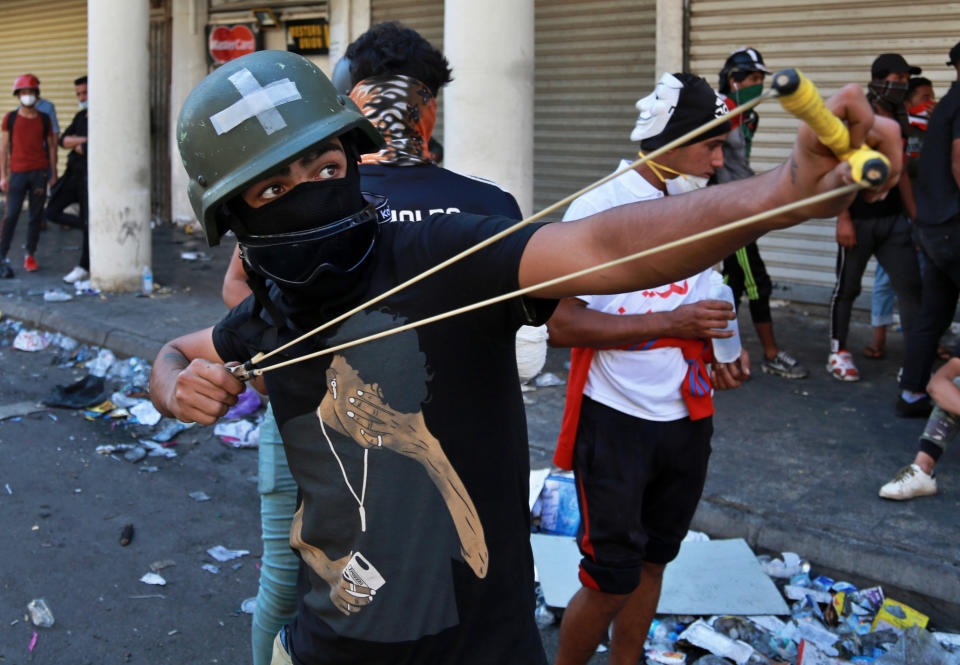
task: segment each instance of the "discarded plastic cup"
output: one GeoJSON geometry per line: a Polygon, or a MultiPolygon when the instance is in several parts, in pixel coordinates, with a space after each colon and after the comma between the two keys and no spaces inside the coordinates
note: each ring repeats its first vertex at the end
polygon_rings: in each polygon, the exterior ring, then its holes
{"type": "Polygon", "coordinates": [[[46,602],[43,598],[30,600],[27,607],[32,623],[38,627],[48,628],[53,626],[55,622],[53,614],[46,602]]]}

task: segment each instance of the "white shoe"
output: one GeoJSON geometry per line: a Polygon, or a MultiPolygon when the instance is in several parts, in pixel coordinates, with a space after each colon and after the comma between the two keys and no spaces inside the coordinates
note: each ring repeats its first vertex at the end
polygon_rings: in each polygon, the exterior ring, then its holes
{"type": "Polygon", "coordinates": [[[63,281],[67,283],[72,283],[89,279],[91,273],[79,266],[77,266],[69,273],[63,277],[63,281]]]}
{"type": "Polygon", "coordinates": [[[879,494],[881,498],[896,500],[905,500],[920,496],[935,495],[938,490],[936,480],[932,474],[926,474],[917,464],[911,464],[900,469],[892,480],[879,489],[879,494]]]}
{"type": "Polygon", "coordinates": [[[859,371],[853,362],[851,353],[846,350],[841,350],[829,354],[828,361],[826,369],[830,375],[839,380],[847,382],[860,381],[860,376],[859,371]]]}

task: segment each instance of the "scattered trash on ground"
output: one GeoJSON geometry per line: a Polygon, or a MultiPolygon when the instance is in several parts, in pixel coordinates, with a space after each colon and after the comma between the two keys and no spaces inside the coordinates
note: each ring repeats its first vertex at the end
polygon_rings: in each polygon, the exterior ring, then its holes
{"type": "Polygon", "coordinates": [[[241,604],[241,611],[244,613],[253,615],[256,607],[256,597],[251,597],[244,600],[241,604]]]}
{"type": "Polygon", "coordinates": [[[237,403],[229,409],[223,417],[226,420],[233,420],[242,418],[259,410],[262,405],[262,399],[259,392],[251,386],[247,385],[244,391],[239,395],[237,403]]]}
{"type": "Polygon", "coordinates": [[[159,571],[176,565],[174,561],[169,559],[153,561],[149,566],[151,572],[158,573],[159,571]]]}
{"type": "Polygon", "coordinates": [[[139,581],[152,585],[160,585],[162,586],[167,584],[166,580],[158,574],[153,572],[148,572],[141,577],[139,581]]]}
{"type": "Polygon", "coordinates": [[[534,380],[534,384],[538,387],[547,387],[565,385],[566,382],[555,374],[551,372],[544,372],[536,377],[534,380]]]}
{"type": "Polygon", "coordinates": [[[133,524],[129,523],[123,526],[119,540],[119,544],[125,547],[131,543],[135,532],[133,524]]]}
{"type": "Polygon", "coordinates": [[[34,352],[42,350],[48,347],[50,343],[50,334],[36,330],[20,330],[17,334],[13,342],[13,347],[18,350],[29,352],[34,352]]]}
{"type": "Polygon", "coordinates": [[[208,549],[207,553],[217,561],[224,562],[244,556],[250,553],[248,550],[241,550],[243,549],[234,550],[228,549],[221,545],[216,546],[208,549]]]}
{"type": "Polygon", "coordinates": [[[61,289],[57,288],[58,289],[51,289],[44,292],[43,300],[46,302],[64,302],[72,300],[73,296],[67,293],[61,289]]]}
{"type": "Polygon", "coordinates": [[[188,496],[198,502],[210,501],[210,497],[206,493],[202,491],[197,491],[191,492],[188,496]]]}
{"type": "Polygon", "coordinates": [[[42,402],[48,406],[79,409],[95,405],[102,402],[105,396],[105,377],[89,374],[79,380],[66,386],[57,383],[54,389],[42,402]]]}
{"type": "Polygon", "coordinates": [[[44,628],[48,628],[53,626],[55,622],[54,616],[46,601],[42,598],[30,600],[27,606],[31,622],[35,626],[44,628]]]}
{"type": "MultiPolygon", "coordinates": [[[[756,555],[743,539],[711,540],[704,534],[691,532],[681,545],[680,554],[665,570],[657,613],[647,636],[646,663],[697,665],[846,665],[870,663],[877,665],[960,665],[960,634],[930,631],[928,617],[905,603],[888,597],[880,586],[861,589],[851,583],[813,574],[810,563],[794,552],[783,552],[776,556],[756,555]]],[[[578,567],[581,555],[571,535],[554,535],[558,524],[571,523],[570,514],[578,515],[576,504],[570,505],[564,500],[565,475],[542,469],[531,472],[531,541],[538,580],[535,618],[540,627],[556,623],[570,598],[580,589],[578,567]]]]}
{"type": "Polygon", "coordinates": [[[259,426],[247,420],[236,420],[232,421],[221,421],[216,424],[214,430],[214,434],[222,439],[222,441],[235,448],[256,448],[259,444],[259,426]]]}

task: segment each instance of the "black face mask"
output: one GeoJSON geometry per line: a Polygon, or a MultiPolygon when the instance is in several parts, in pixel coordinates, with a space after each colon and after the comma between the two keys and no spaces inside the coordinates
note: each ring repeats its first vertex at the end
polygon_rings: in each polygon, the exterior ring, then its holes
{"type": "Polygon", "coordinates": [[[876,97],[892,107],[901,106],[906,98],[908,90],[908,84],[903,82],[880,80],[876,80],[869,83],[868,88],[876,97]]]}
{"type": "Polygon", "coordinates": [[[347,175],[343,178],[301,183],[276,201],[257,208],[251,207],[239,196],[227,205],[230,226],[237,235],[242,253],[249,267],[264,277],[272,280],[281,287],[305,288],[323,272],[347,273],[357,268],[371,252],[377,230],[377,215],[360,191],[360,179],[356,163],[348,159],[347,175]]]}

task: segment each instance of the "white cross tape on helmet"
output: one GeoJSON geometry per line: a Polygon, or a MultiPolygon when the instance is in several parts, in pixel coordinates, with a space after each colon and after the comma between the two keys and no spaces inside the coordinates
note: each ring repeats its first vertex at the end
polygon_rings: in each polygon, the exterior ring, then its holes
{"type": "Polygon", "coordinates": [[[276,107],[289,102],[301,99],[301,95],[295,83],[285,78],[262,87],[248,69],[244,68],[231,75],[229,79],[241,94],[241,99],[209,118],[218,135],[228,132],[248,119],[256,117],[265,131],[269,135],[285,127],[286,123],[276,107]]]}

